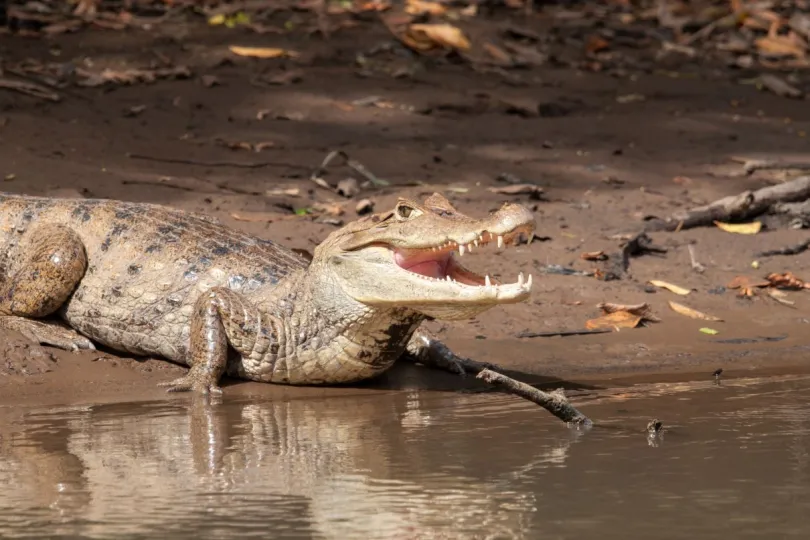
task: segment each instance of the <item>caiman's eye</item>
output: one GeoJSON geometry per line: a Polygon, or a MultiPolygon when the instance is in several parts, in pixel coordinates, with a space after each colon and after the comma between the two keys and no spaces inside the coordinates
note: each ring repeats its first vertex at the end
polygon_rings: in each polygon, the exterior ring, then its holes
{"type": "Polygon", "coordinates": [[[405,205],[401,205],[397,207],[397,212],[400,218],[409,218],[413,212],[413,208],[410,207],[405,205]]]}

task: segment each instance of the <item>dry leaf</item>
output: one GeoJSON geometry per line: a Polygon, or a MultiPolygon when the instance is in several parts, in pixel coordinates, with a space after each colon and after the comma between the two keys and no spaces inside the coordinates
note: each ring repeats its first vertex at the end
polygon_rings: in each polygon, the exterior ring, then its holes
{"type": "Polygon", "coordinates": [[[356,204],[355,210],[358,215],[364,215],[369,213],[373,211],[374,205],[373,201],[369,199],[363,199],[356,204]]]}
{"type": "Polygon", "coordinates": [[[613,328],[617,329],[624,328],[636,328],[642,322],[643,316],[635,315],[627,311],[619,311],[607,314],[595,319],[588,320],[585,327],[589,329],[608,328],[613,328]]]}
{"type": "Polygon", "coordinates": [[[692,291],[667,282],[658,280],[650,280],[649,283],[653,286],[666,289],[676,294],[681,295],[687,295],[692,291]]]}
{"type": "Polygon", "coordinates": [[[645,320],[652,322],[660,322],[660,318],[652,314],[649,304],[645,303],[629,305],[610,303],[601,303],[596,306],[605,314],[613,313],[621,311],[626,311],[632,314],[641,316],[645,320]]]}
{"type": "Polygon", "coordinates": [[[291,196],[295,197],[300,195],[300,188],[275,188],[266,191],[265,194],[268,196],[291,196]]]}
{"type": "Polygon", "coordinates": [[[290,57],[294,57],[299,54],[296,52],[279,48],[250,47],[236,46],[230,46],[229,50],[236,55],[248,57],[268,59],[271,58],[290,57]]]}
{"type": "Polygon", "coordinates": [[[470,43],[461,30],[454,26],[447,24],[411,24],[402,37],[403,42],[410,47],[416,50],[425,52],[438,48],[446,48],[462,50],[468,50],[470,47],[470,43]]]}
{"type": "Polygon", "coordinates": [[[781,97],[796,98],[801,98],[804,93],[781,78],[771,74],[762,74],[756,79],[758,87],[766,89],[781,97]]]}
{"type": "Polygon", "coordinates": [[[769,289],[768,294],[772,299],[784,305],[789,306],[794,306],[795,302],[787,300],[785,293],[777,289],[769,289]]]}
{"type": "Polygon", "coordinates": [[[749,278],[745,276],[737,276],[726,286],[730,289],[740,289],[739,296],[744,297],[751,297],[755,296],[755,288],[766,287],[770,285],[770,281],[763,280],[754,282],[749,278]]]}
{"type": "Polygon", "coordinates": [[[534,184],[515,184],[510,186],[500,187],[491,187],[487,189],[491,192],[498,194],[514,195],[529,194],[527,195],[539,196],[544,192],[543,188],[534,184]]]}
{"type": "Polygon", "coordinates": [[[586,50],[588,54],[592,54],[608,49],[610,45],[606,40],[601,37],[596,35],[591,35],[588,39],[586,46],[586,50]]]}
{"type": "Polygon", "coordinates": [[[770,285],[770,282],[766,280],[762,280],[752,281],[749,277],[745,276],[736,276],[732,281],[728,283],[727,287],[731,289],[745,288],[766,287],[770,285]]]}
{"type": "Polygon", "coordinates": [[[714,224],[720,229],[731,233],[752,235],[759,233],[762,227],[762,223],[758,221],[749,223],[735,224],[726,223],[718,221],[714,221],[714,224]]]}
{"type": "Polygon", "coordinates": [[[678,185],[685,186],[689,185],[693,183],[693,181],[691,178],[683,176],[677,176],[673,178],[673,182],[678,185]]]}
{"type": "Polygon", "coordinates": [[[584,260],[591,261],[603,261],[608,259],[608,256],[602,251],[596,251],[592,252],[587,252],[581,253],[580,258],[584,260]]]}
{"type": "Polygon", "coordinates": [[[484,50],[493,58],[497,61],[502,64],[512,64],[512,57],[505,51],[499,47],[493,44],[489,43],[484,43],[483,46],[484,50]]]}
{"type": "Polygon", "coordinates": [[[755,40],[755,44],[761,52],[771,56],[793,56],[797,58],[803,58],[806,54],[804,49],[800,44],[789,38],[782,36],[767,36],[755,40]]]}
{"type": "Polygon", "coordinates": [[[229,141],[217,138],[214,142],[231,150],[245,150],[253,152],[260,152],[268,148],[274,147],[275,143],[270,141],[258,142],[253,143],[244,141],[229,141]]]}
{"type": "Polygon", "coordinates": [[[805,282],[790,272],[786,272],[782,274],[772,273],[767,276],[767,279],[770,285],[777,288],[795,290],[810,289],[810,283],[805,282]]]}
{"type": "Polygon", "coordinates": [[[711,321],[722,321],[723,319],[703,313],[678,303],[670,301],[668,303],[672,310],[680,314],[691,318],[696,319],[711,321]]]}
{"type": "Polygon", "coordinates": [[[438,3],[420,0],[407,0],[407,5],[405,9],[406,13],[414,15],[428,14],[433,15],[443,15],[446,11],[446,7],[438,3]]]}
{"type": "Polygon", "coordinates": [[[324,214],[332,216],[339,216],[343,215],[344,211],[343,207],[339,204],[334,202],[317,202],[312,205],[311,209],[315,212],[320,214],[324,214]]]}

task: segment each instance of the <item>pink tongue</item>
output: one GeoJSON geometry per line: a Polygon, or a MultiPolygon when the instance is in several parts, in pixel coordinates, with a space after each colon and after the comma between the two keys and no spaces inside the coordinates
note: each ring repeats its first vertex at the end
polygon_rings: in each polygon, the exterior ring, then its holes
{"type": "Polygon", "coordinates": [[[445,276],[443,266],[440,262],[434,260],[415,264],[415,265],[408,267],[407,270],[424,276],[436,278],[444,278],[445,276]]]}

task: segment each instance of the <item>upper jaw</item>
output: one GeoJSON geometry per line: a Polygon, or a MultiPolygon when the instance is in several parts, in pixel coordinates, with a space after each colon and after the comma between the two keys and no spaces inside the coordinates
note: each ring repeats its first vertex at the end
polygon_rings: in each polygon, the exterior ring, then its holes
{"type": "Polygon", "coordinates": [[[518,228],[501,235],[487,233],[478,237],[467,245],[453,241],[446,242],[442,245],[419,249],[401,249],[393,248],[393,261],[405,274],[401,277],[415,283],[421,288],[427,291],[433,291],[433,297],[438,302],[451,300],[456,301],[469,301],[487,303],[506,303],[522,301],[529,296],[532,285],[532,276],[525,277],[521,271],[515,282],[504,284],[486,274],[481,276],[465,268],[457,258],[474,249],[493,242],[500,248],[514,243],[523,229],[518,228]]]}

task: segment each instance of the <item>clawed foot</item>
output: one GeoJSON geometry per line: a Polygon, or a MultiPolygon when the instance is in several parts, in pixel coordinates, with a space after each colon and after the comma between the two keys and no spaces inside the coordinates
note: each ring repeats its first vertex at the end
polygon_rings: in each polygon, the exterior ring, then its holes
{"type": "Polygon", "coordinates": [[[184,376],[169,382],[158,383],[159,387],[167,388],[167,392],[192,392],[205,395],[222,395],[222,389],[214,380],[199,373],[195,373],[193,367],[188,374],[184,376]]]}
{"type": "Polygon", "coordinates": [[[67,327],[56,321],[46,321],[28,319],[13,316],[0,317],[0,327],[6,328],[17,331],[32,341],[40,344],[53,346],[67,351],[92,350],[96,349],[95,345],[88,339],[72,329],[67,327]]]}

